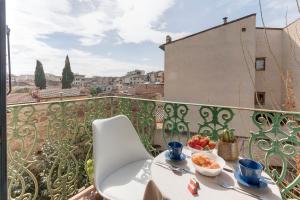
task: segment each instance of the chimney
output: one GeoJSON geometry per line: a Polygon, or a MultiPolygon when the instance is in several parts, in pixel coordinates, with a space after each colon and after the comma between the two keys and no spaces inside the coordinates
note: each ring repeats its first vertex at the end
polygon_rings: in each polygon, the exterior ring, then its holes
{"type": "Polygon", "coordinates": [[[228,17],[224,17],[223,20],[224,24],[228,23],[227,22],[228,17]]]}
{"type": "Polygon", "coordinates": [[[172,42],[172,40],[171,36],[167,35],[166,38],[166,43],[168,43],[172,42]]]}

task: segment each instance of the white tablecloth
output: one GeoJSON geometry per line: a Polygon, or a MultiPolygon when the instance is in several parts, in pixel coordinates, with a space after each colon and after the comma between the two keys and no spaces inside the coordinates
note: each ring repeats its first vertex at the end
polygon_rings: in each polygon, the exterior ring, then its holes
{"type": "MultiPolygon", "coordinates": [[[[154,164],[155,162],[160,161],[166,162],[165,157],[165,151],[155,158],[151,167],[151,172],[152,180],[160,191],[163,196],[169,199],[174,200],[228,200],[245,200],[256,199],[249,196],[233,190],[221,188],[216,182],[221,181],[245,189],[251,193],[259,195],[266,200],[280,200],[281,198],[280,192],[277,186],[272,184],[268,184],[268,187],[263,189],[251,189],[246,187],[239,184],[234,177],[234,174],[223,170],[219,176],[215,177],[208,177],[201,175],[198,173],[192,174],[186,173],[179,175],[169,170],[154,164]],[[193,196],[187,189],[191,177],[196,177],[200,184],[200,189],[197,196],[193,196]]],[[[191,159],[188,157],[185,162],[176,165],[182,167],[188,168],[192,171],[195,172],[191,159]]],[[[190,156],[191,152],[185,148],[183,151],[186,155],[190,156]]],[[[226,165],[227,167],[232,169],[233,163],[227,162],[226,165]]],[[[264,171],[262,176],[269,177],[264,171]]]]}

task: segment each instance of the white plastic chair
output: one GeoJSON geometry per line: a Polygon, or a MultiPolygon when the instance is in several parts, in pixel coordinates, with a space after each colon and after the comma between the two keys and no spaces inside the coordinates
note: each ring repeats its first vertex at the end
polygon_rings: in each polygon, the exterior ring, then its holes
{"type": "Polygon", "coordinates": [[[150,168],[153,158],[146,150],[141,142],[137,133],[128,118],[122,114],[118,116],[106,119],[98,119],[93,122],[93,141],[94,163],[94,181],[96,189],[104,198],[112,200],[139,200],[143,199],[145,189],[150,177],[150,168]]]}

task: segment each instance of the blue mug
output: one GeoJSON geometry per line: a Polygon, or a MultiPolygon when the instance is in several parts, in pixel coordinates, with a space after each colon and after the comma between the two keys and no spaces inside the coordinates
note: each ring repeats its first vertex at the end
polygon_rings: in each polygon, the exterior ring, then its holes
{"type": "Polygon", "coordinates": [[[169,142],[168,145],[169,152],[170,158],[175,160],[179,160],[182,152],[183,146],[183,144],[179,142],[175,141],[171,141],[173,142],[169,142]]]}
{"type": "Polygon", "coordinates": [[[241,159],[237,162],[239,162],[239,166],[241,175],[241,178],[248,183],[254,185],[258,185],[260,181],[263,168],[262,164],[260,164],[260,163],[250,159],[241,159]]]}

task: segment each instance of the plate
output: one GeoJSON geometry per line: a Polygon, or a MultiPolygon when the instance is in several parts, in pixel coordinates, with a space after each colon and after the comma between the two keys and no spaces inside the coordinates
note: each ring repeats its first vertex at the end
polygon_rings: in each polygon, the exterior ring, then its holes
{"type": "Polygon", "coordinates": [[[183,161],[187,158],[186,157],[182,152],[179,159],[171,159],[170,154],[170,152],[168,151],[166,151],[165,156],[166,160],[169,161],[173,161],[178,162],[183,161]]]}
{"type": "Polygon", "coordinates": [[[241,175],[239,170],[235,170],[234,173],[234,175],[238,182],[243,185],[250,188],[254,188],[258,189],[267,187],[268,184],[267,183],[264,179],[260,179],[259,184],[257,185],[250,184],[242,179],[241,175]]]}

